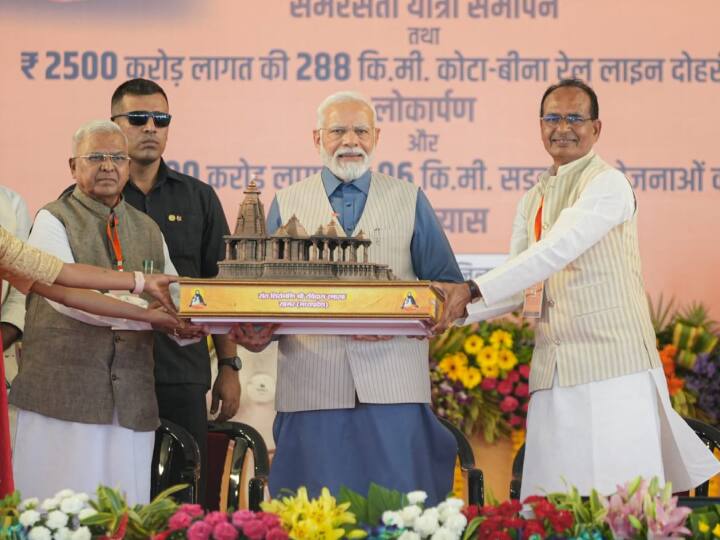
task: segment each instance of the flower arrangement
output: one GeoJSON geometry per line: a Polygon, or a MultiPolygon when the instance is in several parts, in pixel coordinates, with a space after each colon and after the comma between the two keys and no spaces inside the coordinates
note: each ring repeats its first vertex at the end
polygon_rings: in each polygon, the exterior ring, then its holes
{"type": "Polygon", "coordinates": [[[16,504],[16,511],[17,521],[14,525],[13,533],[16,538],[26,538],[30,540],[90,540],[92,536],[90,528],[82,524],[82,520],[90,517],[97,513],[89,504],[89,495],[82,493],[76,493],[71,490],[66,489],[57,493],[54,497],[45,499],[41,502],[36,498],[26,499],[18,503],[19,495],[9,496],[16,504]]]}
{"type": "Polygon", "coordinates": [[[482,506],[472,506],[465,509],[464,513],[470,522],[463,539],[487,539],[502,540],[546,538],[553,535],[557,537],[570,533],[574,523],[572,514],[567,510],[561,509],[544,497],[530,497],[522,504],[516,500],[482,506]]]}
{"type": "Polygon", "coordinates": [[[717,423],[720,413],[720,384],[716,383],[713,376],[719,361],[717,349],[718,337],[715,333],[716,323],[709,319],[706,309],[700,304],[695,304],[682,311],[673,310],[672,301],[664,305],[661,297],[651,311],[658,344],[658,348],[667,382],[673,408],[682,416],[695,418],[712,423],[717,423]]]}
{"type": "Polygon", "coordinates": [[[458,425],[468,436],[481,431],[488,442],[493,442],[498,436],[509,434],[511,430],[524,430],[529,398],[529,376],[534,334],[528,323],[504,320],[492,323],[484,322],[465,327],[452,328],[434,340],[431,346],[431,373],[433,406],[437,414],[458,425]]]}
{"type": "MultiPolygon", "coordinates": [[[[326,487],[322,489],[320,497],[316,499],[309,499],[305,487],[300,487],[296,495],[288,496],[262,503],[263,511],[277,515],[283,528],[291,538],[301,539],[333,540],[345,537],[352,538],[365,538],[365,532],[351,528],[356,522],[356,516],[348,510],[352,503],[346,502],[338,503],[326,487]]],[[[275,540],[268,536],[266,540],[275,540]]]]}
{"type": "Polygon", "coordinates": [[[155,536],[157,540],[261,540],[285,540],[289,538],[288,533],[281,526],[280,519],[277,515],[261,512],[254,512],[247,510],[240,510],[231,514],[215,511],[204,514],[203,510],[199,505],[189,504],[182,504],[169,519],[167,531],[155,536]]]}

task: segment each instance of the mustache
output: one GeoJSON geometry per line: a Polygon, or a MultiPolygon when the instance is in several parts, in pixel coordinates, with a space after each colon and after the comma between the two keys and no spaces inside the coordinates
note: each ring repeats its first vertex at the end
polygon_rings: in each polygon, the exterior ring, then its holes
{"type": "Polygon", "coordinates": [[[358,156],[367,157],[367,153],[363,149],[359,147],[339,147],[335,152],[333,156],[335,158],[346,156],[358,156]]]}

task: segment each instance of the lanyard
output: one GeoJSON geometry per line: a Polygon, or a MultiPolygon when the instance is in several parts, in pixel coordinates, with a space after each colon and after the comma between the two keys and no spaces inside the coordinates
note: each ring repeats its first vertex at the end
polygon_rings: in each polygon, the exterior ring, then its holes
{"type": "Polygon", "coordinates": [[[544,200],[544,196],[540,199],[540,203],[535,219],[534,228],[535,236],[535,240],[539,242],[542,232],[542,215],[544,200]]]}
{"type": "Polygon", "coordinates": [[[122,272],[124,270],[123,265],[123,261],[122,248],[120,242],[118,231],[119,221],[117,215],[112,211],[109,216],[106,226],[106,231],[115,259],[118,271],[122,272]]]}

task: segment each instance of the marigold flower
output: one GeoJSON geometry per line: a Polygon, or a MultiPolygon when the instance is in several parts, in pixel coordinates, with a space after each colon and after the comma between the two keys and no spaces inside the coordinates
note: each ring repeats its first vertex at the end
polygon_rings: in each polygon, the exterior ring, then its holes
{"type": "Polygon", "coordinates": [[[513,342],[512,334],[506,331],[498,329],[493,332],[490,337],[489,341],[492,346],[497,349],[504,347],[508,349],[512,348],[513,342]]]}
{"type": "Polygon", "coordinates": [[[680,378],[673,375],[673,376],[667,379],[668,389],[670,396],[674,396],[683,389],[684,385],[684,380],[680,378]]]}
{"type": "Polygon", "coordinates": [[[485,344],[483,338],[476,334],[471,334],[473,335],[468,336],[464,342],[463,347],[464,351],[468,354],[475,355],[483,348],[485,344]]]}
{"type": "Polygon", "coordinates": [[[482,376],[480,370],[474,367],[470,367],[465,370],[459,377],[462,383],[467,389],[471,389],[477,386],[482,380],[482,376]]]}
{"type": "Polygon", "coordinates": [[[707,533],[710,529],[709,525],[704,521],[701,520],[698,525],[698,530],[703,533],[707,533]]]}
{"type": "Polygon", "coordinates": [[[492,347],[486,346],[481,349],[477,356],[477,361],[481,366],[493,366],[497,365],[498,359],[498,351],[492,347]]]}
{"type": "Polygon", "coordinates": [[[510,371],[517,365],[518,361],[516,355],[511,350],[507,349],[503,349],[498,352],[498,364],[501,369],[505,371],[510,371]]]}
{"type": "Polygon", "coordinates": [[[500,374],[500,368],[495,364],[493,365],[481,365],[480,370],[483,376],[489,378],[493,378],[497,379],[500,374]]]}
{"type": "Polygon", "coordinates": [[[438,365],[438,368],[449,378],[454,381],[459,380],[460,372],[464,371],[467,365],[467,357],[464,355],[455,354],[444,357],[438,365]]]}

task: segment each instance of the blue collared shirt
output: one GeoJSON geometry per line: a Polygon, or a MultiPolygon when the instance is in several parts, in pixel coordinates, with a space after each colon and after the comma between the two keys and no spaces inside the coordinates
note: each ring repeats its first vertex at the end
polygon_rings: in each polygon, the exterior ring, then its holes
{"type": "MultiPolygon", "coordinates": [[[[439,281],[458,282],[463,281],[463,277],[449,243],[433,209],[424,193],[420,190],[417,198],[414,229],[410,247],[413,270],[419,279],[439,281]]],[[[347,236],[351,236],[362,215],[371,184],[371,174],[369,170],[359,178],[350,182],[344,182],[338,178],[325,166],[321,173],[323,184],[330,203],[347,236]]],[[[269,234],[273,234],[282,224],[276,197],[274,197],[267,218],[267,229],[269,234]]]]}

